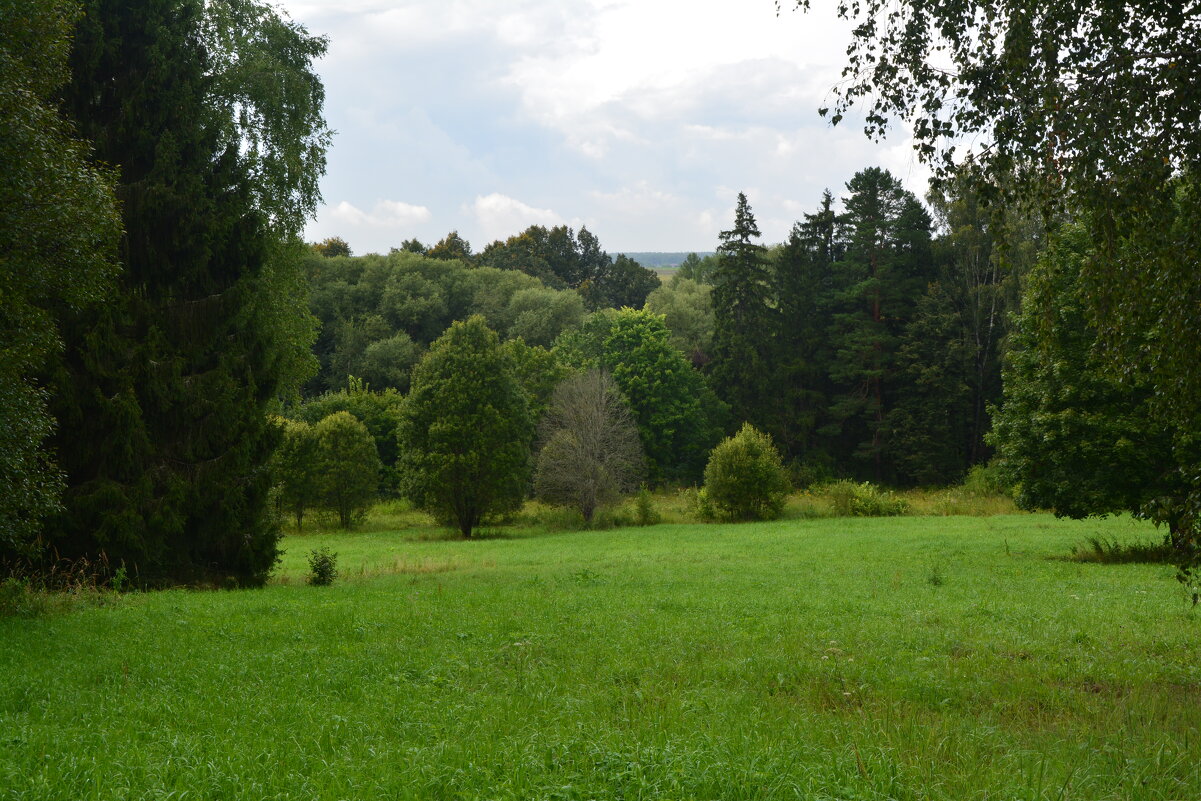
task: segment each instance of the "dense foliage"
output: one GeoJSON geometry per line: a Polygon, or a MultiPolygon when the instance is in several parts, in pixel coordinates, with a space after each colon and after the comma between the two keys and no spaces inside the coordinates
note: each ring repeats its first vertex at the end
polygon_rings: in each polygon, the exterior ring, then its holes
{"type": "Polygon", "coordinates": [[[414,370],[411,391],[402,405],[398,433],[401,491],[419,506],[454,524],[466,538],[487,516],[511,511],[519,507],[525,496],[530,466],[530,451],[534,430],[527,394],[515,374],[512,361],[481,315],[453,324],[432,346],[414,370]]]}
{"type": "Polygon", "coordinates": [[[336,392],[328,392],[309,399],[289,410],[289,417],[315,425],[336,412],[348,412],[366,427],[373,439],[380,462],[380,473],[378,477],[380,495],[395,495],[397,486],[396,468],[398,453],[396,434],[399,412],[403,398],[401,394],[391,388],[375,392],[364,382],[352,379],[347,388],[336,392]]]}
{"type": "Polygon", "coordinates": [[[779,454],[769,436],[745,422],[736,435],[724,440],[713,449],[704,473],[704,491],[706,499],[721,515],[734,520],[752,520],[775,519],[781,514],[786,496],[791,488],[779,454]]]}
{"type": "Polygon", "coordinates": [[[723,435],[728,412],[685,357],[672,346],[663,318],[648,312],[626,308],[599,312],[590,316],[579,330],[565,334],[556,344],[555,351],[563,363],[579,369],[603,369],[609,371],[630,406],[647,459],[649,477],[654,481],[693,481],[700,477],[707,452],[723,435]]]}
{"type": "Polygon", "coordinates": [[[294,392],[309,367],[312,323],[305,307],[295,231],[315,207],[328,134],[321,119],[322,89],[310,66],[326,44],[261,4],[157,0],[133,3],[92,0],[76,27],[63,108],[92,146],[94,160],[114,168],[125,233],[120,249],[122,271],[114,298],[102,306],[70,314],[63,326],[66,356],[50,373],[59,428],[53,441],[66,475],[65,509],[46,529],[47,543],[63,558],[106,556],[112,565],[124,563],[144,581],[209,580],[261,583],[276,561],[278,526],[268,509],[269,460],[280,435],[266,414],[276,399],[294,392]]]}
{"type": "MultiPolygon", "coordinates": [[[[866,133],[878,139],[894,117],[908,121],[917,140],[919,157],[932,163],[941,179],[957,175],[962,167],[1001,214],[1010,211],[1015,197],[1036,201],[1049,220],[1059,211],[1087,220],[1091,249],[1083,270],[1084,309],[1113,370],[1132,387],[1149,386],[1158,410],[1178,432],[1194,432],[1201,423],[1201,343],[1201,277],[1195,267],[1199,253],[1195,180],[1201,168],[1201,21],[1195,2],[1088,0],[1052,4],[1007,0],[953,0],[946,2],[868,0],[837,5],[839,15],[855,23],[843,80],[835,90],[834,123],[861,98],[867,100],[866,133]],[[957,158],[956,148],[970,142],[966,157],[957,158]]],[[[1189,486],[1185,506],[1160,520],[1201,519],[1201,461],[1182,468],[1189,486]]],[[[1181,455],[1197,452],[1190,433],[1176,446],[1181,455]]],[[[1192,524],[1182,542],[1196,543],[1197,529],[1192,524]]]]}
{"type": "Polygon", "coordinates": [[[553,289],[520,270],[480,266],[398,250],[386,256],[372,255],[355,258],[309,258],[306,264],[312,288],[312,310],[322,325],[314,350],[321,363],[320,373],[306,388],[311,393],[341,390],[351,376],[362,378],[377,389],[408,390],[411,371],[425,349],[453,323],[479,313],[504,339],[523,337],[528,344],[548,347],[559,333],[578,325],[584,314],[584,299],[574,290],[553,289]]]}
{"type": "Polygon", "coordinates": [[[282,512],[292,515],[298,532],[302,529],[305,513],[317,500],[319,489],[319,479],[315,466],[317,459],[317,442],[312,426],[305,421],[281,420],[283,430],[281,442],[274,455],[271,467],[277,490],[277,501],[282,512]]]}
{"type": "Polygon", "coordinates": [[[378,477],[380,472],[380,462],[372,436],[365,425],[347,411],[339,411],[323,419],[312,428],[312,435],[315,443],[312,469],[316,479],[315,498],[320,507],[335,514],[341,527],[348,528],[365,513],[377,496],[378,477]]]}
{"type": "MultiPolygon", "coordinates": [[[[890,173],[873,167],[855,174],[839,207],[833,195],[825,192],[818,209],[796,224],[785,244],[765,251],[754,246],[754,219],[743,197],[713,273],[712,301],[716,322],[709,379],[740,417],[770,433],[802,475],[811,479],[832,474],[897,484],[951,484],[990,455],[983,438],[989,424],[985,405],[1000,398],[1000,350],[1007,313],[1017,304],[1010,277],[1017,261],[1001,262],[993,245],[994,232],[966,183],[931,197],[939,217],[938,238],[931,214],[890,173]]],[[[659,305],[671,311],[682,335],[696,320],[677,311],[680,302],[659,305]]],[[[1024,231],[1004,232],[1016,251],[1024,231]]]]}
{"type": "Polygon", "coordinates": [[[1185,455],[1171,426],[1156,415],[1150,386],[1122,381],[1111,373],[1096,347],[1097,331],[1088,321],[1081,278],[1089,248],[1087,230],[1081,225],[1067,225],[1058,232],[1030,275],[1005,374],[1004,404],[996,414],[994,435],[999,447],[1000,463],[1021,507],[1051,509],[1060,515],[1077,518],[1121,512],[1149,512],[1166,520],[1171,538],[1183,538],[1188,525],[1183,500],[1187,484],[1176,460],[1185,455]]]}
{"type": "Polygon", "coordinates": [[[87,145],[75,139],[71,127],[55,109],[55,95],[68,79],[67,62],[71,30],[81,11],[75,3],[58,0],[8,0],[0,5],[0,166],[0,558],[31,555],[43,518],[59,509],[63,478],[44,442],[55,426],[49,411],[43,377],[50,361],[61,351],[61,318],[66,313],[96,304],[110,292],[119,224],[109,172],[88,162],[87,145]]]}

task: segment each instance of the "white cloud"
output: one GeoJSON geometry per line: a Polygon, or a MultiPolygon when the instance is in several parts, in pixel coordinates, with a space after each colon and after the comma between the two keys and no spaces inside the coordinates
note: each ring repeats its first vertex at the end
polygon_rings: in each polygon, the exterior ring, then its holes
{"type": "Polygon", "coordinates": [[[485,196],[477,196],[469,211],[476,219],[477,227],[488,241],[506,238],[527,228],[532,225],[554,226],[563,223],[562,218],[552,210],[536,208],[514,198],[495,192],[485,196]]]}
{"type": "Polygon", "coordinates": [[[341,234],[358,250],[384,252],[408,236],[435,242],[453,228],[477,247],[535,224],[586,223],[608,250],[712,250],[719,230],[729,227],[736,193],[747,190],[766,242],[781,241],[799,215],[815,209],[825,187],[839,197],[854,172],[869,166],[885,166],[921,197],[928,172],[911,154],[909,132],[899,127],[883,145],[867,141],[852,114],[836,129],[817,116],[843,68],[849,29],[829,5],[803,15],[769,0],[718,4],[679,0],[317,0],[282,0],[298,21],[331,38],[330,55],[318,64],[327,86],[327,116],[337,132],[322,189],[335,199],[305,231],[309,239],[341,234]],[[410,202],[380,201],[401,194],[410,202]]]}
{"type": "Polygon", "coordinates": [[[388,200],[377,201],[371,212],[365,212],[345,200],[332,207],[327,207],[328,216],[341,223],[356,227],[366,227],[392,229],[402,229],[429,221],[432,215],[429,209],[424,206],[418,206],[398,201],[388,200]]]}

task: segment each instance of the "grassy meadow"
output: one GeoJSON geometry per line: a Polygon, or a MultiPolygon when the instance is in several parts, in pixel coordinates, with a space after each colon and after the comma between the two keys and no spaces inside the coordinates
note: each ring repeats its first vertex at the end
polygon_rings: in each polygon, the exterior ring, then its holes
{"type": "Polygon", "coordinates": [[[1066,558],[1090,536],[1125,542],[1155,537],[1153,528],[1123,518],[1076,523],[1039,515],[829,518],[796,514],[788,520],[744,525],[673,523],[597,531],[555,531],[537,523],[538,515],[473,542],[447,538],[426,520],[394,505],[356,531],[290,535],[277,578],[264,590],[136,593],[37,617],[0,617],[0,799],[864,799],[1201,799],[1201,671],[1198,618],[1166,565],[1083,563],[1066,558]],[[324,545],[337,552],[341,576],[330,588],[306,585],[307,553],[324,545]]]}

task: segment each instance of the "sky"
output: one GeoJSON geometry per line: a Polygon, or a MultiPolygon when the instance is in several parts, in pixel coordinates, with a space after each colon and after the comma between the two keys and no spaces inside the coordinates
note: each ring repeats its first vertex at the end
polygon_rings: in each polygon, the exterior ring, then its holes
{"type": "Polygon", "coordinates": [[[324,204],[304,233],[309,242],[339,235],[357,254],[387,251],[412,237],[430,245],[455,229],[478,251],[533,224],[586,226],[610,253],[649,251],[712,251],[721,230],[731,227],[738,192],[745,192],[767,244],[784,240],[794,220],[815,209],[825,188],[839,198],[856,170],[884,166],[921,198],[930,173],[915,158],[907,131],[895,128],[884,143],[872,143],[850,117],[835,128],[818,115],[842,69],[850,28],[832,14],[833,0],[813,0],[819,8],[804,14],[760,0],[286,0],[278,5],[312,33],[330,37],[329,53],[316,66],[326,86],[326,119],[336,132],[322,185],[324,204]]]}

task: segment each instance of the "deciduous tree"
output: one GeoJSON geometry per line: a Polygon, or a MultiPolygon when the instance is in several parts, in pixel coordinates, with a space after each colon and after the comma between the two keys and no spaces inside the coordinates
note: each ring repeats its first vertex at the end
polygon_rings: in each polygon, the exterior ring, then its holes
{"type": "Polygon", "coordinates": [[[644,471],[644,459],[637,429],[625,400],[613,379],[604,371],[590,370],[565,379],[556,389],[547,412],[540,425],[541,444],[535,475],[535,491],[538,497],[552,504],[570,506],[578,509],[586,522],[590,522],[597,509],[611,504],[638,486],[644,471]]]}
{"type": "Polygon", "coordinates": [[[342,528],[347,529],[367,510],[376,497],[381,464],[373,439],[365,425],[348,412],[341,411],[324,418],[313,427],[316,500],[319,506],[336,514],[342,528]]]}
{"type": "Polygon", "coordinates": [[[1123,382],[1109,370],[1097,349],[1097,329],[1088,322],[1081,274],[1088,257],[1089,235],[1081,224],[1062,227],[1029,276],[1021,313],[1017,318],[1005,371],[1004,405],[994,413],[993,440],[1008,481],[1016,488],[1017,502],[1025,508],[1050,508],[1057,514],[1077,518],[1121,512],[1145,513],[1167,524],[1170,538],[1179,545],[1188,542],[1194,520],[1187,502],[1188,474],[1180,469],[1198,457],[1193,437],[1182,438],[1158,414],[1150,384],[1123,382]]]}
{"type": "Polygon", "coordinates": [[[402,489],[416,504],[453,523],[467,538],[486,516],[518,509],[527,489],[534,424],[529,414],[529,402],[496,335],[478,315],[452,325],[432,346],[413,371],[411,390],[402,407],[398,432],[402,489]]]}
{"type": "Polygon", "coordinates": [[[111,174],[90,164],[86,144],[77,140],[56,109],[54,95],[66,81],[70,32],[81,11],[76,3],[57,0],[11,0],[0,5],[0,166],[0,558],[29,555],[43,519],[58,509],[63,485],[61,473],[43,443],[54,428],[43,378],[50,361],[61,351],[61,320],[73,310],[95,305],[111,292],[120,222],[114,199],[111,174]]]}

